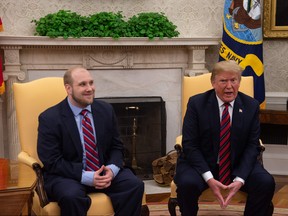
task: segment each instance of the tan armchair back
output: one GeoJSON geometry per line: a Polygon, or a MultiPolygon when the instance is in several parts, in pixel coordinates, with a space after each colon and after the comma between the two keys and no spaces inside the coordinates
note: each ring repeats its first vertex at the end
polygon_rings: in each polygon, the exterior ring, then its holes
{"type": "MultiPolygon", "coordinates": [[[[23,154],[27,154],[31,157],[35,159],[42,165],[38,157],[37,152],[37,140],[38,118],[39,114],[48,108],[58,103],[66,97],[66,93],[63,82],[63,78],[57,77],[51,77],[47,78],[44,78],[29,82],[25,83],[14,83],[13,87],[16,111],[17,122],[18,126],[21,151],[17,158],[21,161],[23,158],[23,154]]],[[[31,166],[33,164],[33,160],[32,163],[26,160],[26,156],[23,162],[31,166]]]]}

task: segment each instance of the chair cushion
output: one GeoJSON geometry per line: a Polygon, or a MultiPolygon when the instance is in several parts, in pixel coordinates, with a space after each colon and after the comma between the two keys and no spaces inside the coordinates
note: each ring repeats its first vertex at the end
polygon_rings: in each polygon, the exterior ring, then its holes
{"type": "MultiPolygon", "coordinates": [[[[90,215],[97,216],[113,216],[114,212],[112,204],[110,199],[106,194],[102,193],[94,193],[89,195],[92,201],[92,203],[88,212],[88,216],[90,215]]],[[[57,203],[55,202],[51,202],[43,208],[40,207],[40,204],[39,199],[37,193],[35,193],[34,196],[32,209],[35,214],[39,216],[60,215],[60,209],[57,203]]]]}
{"type": "Polygon", "coordinates": [[[176,191],[177,187],[175,183],[174,182],[173,180],[170,185],[171,191],[170,198],[177,198],[177,192],[176,191]]]}
{"type": "Polygon", "coordinates": [[[93,199],[92,205],[91,205],[89,210],[88,211],[88,215],[98,216],[107,216],[114,215],[114,212],[111,200],[110,199],[106,194],[102,193],[93,193],[89,195],[92,201],[93,199]]]}

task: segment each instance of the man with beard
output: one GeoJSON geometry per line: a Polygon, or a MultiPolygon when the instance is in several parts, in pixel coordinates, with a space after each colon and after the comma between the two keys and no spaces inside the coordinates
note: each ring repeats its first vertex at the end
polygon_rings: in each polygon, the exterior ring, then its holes
{"type": "Polygon", "coordinates": [[[94,192],[102,192],[106,194],[110,197],[116,216],[140,216],[142,198],[144,190],[144,183],[134,175],[131,170],[123,167],[123,144],[119,137],[115,113],[111,105],[102,101],[94,99],[95,88],[93,79],[89,71],[82,67],[75,67],[68,70],[64,76],[64,85],[68,96],[58,104],[41,113],[39,117],[38,138],[37,148],[39,158],[43,164],[45,189],[50,200],[58,202],[63,216],[81,216],[86,215],[91,204],[91,200],[87,194],[94,192]]]}

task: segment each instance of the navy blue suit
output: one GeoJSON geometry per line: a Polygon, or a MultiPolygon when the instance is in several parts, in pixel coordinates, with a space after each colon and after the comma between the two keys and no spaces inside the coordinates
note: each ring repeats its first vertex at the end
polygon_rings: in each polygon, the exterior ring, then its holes
{"type": "MultiPolygon", "coordinates": [[[[183,216],[193,215],[197,215],[198,207],[198,199],[201,194],[208,186],[202,177],[203,172],[211,171],[215,179],[218,179],[218,163],[217,165],[220,139],[220,117],[218,104],[215,92],[213,89],[201,94],[191,97],[187,105],[187,110],[184,119],[182,133],[183,137],[182,139],[183,153],[178,159],[175,178],[175,182],[177,186],[177,196],[180,208],[183,216]]],[[[245,180],[245,184],[241,189],[248,193],[248,197],[245,211],[245,215],[266,215],[267,209],[273,196],[275,185],[274,179],[263,167],[257,159],[259,152],[259,139],[260,133],[259,110],[259,105],[256,100],[240,92],[235,100],[233,110],[231,130],[231,165],[232,169],[231,178],[239,177],[245,180]]]]}
{"type": "MultiPolygon", "coordinates": [[[[81,184],[81,179],[83,167],[82,161],[83,159],[83,151],[79,133],[73,113],[66,98],[63,101],[41,113],[39,117],[38,138],[37,150],[39,158],[44,165],[44,179],[46,192],[51,200],[57,201],[61,209],[61,214],[70,216],[72,211],[76,216],[85,215],[89,208],[91,203],[90,199],[86,193],[98,191],[93,187],[89,187],[81,184]],[[72,194],[77,197],[77,206],[71,206],[61,200],[72,194]]],[[[116,215],[121,215],[125,216],[133,215],[137,216],[140,215],[141,203],[144,187],[143,182],[136,177],[129,169],[123,167],[123,144],[119,137],[117,122],[115,114],[111,105],[102,101],[95,99],[91,107],[97,138],[98,151],[100,159],[100,163],[104,165],[114,164],[120,168],[118,175],[114,178],[110,187],[100,191],[106,193],[111,199],[116,215]],[[135,198],[131,199],[132,194],[135,198]]]]}

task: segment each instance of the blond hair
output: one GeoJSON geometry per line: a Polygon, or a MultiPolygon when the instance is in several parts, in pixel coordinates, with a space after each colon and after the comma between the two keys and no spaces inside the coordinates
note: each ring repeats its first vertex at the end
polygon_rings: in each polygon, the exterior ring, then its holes
{"type": "Polygon", "coordinates": [[[238,65],[236,61],[230,60],[226,61],[222,61],[218,62],[215,64],[213,70],[212,68],[211,80],[212,82],[215,78],[215,76],[222,72],[229,72],[233,73],[238,74],[239,78],[239,81],[241,81],[241,77],[243,70],[243,68],[239,65],[238,65]]]}

